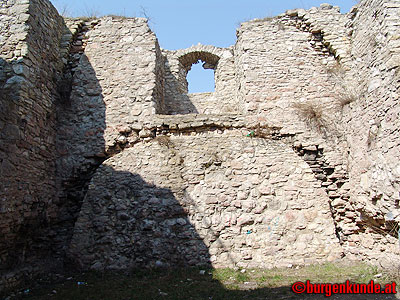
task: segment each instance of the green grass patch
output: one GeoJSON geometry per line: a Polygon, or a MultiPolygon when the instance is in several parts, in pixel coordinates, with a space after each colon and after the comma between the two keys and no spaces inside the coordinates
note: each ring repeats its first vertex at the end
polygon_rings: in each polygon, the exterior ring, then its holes
{"type": "Polygon", "coordinates": [[[30,285],[11,295],[0,295],[0,300],[12,295],[8,299],[55,300],[124,300],[147,299],[180,299],[185,300],[216,299],[297,299],[290,288],[294,282],[309,280],[314,283],[341,283],[347,280],[359,283],[368,283],[372,278],[377,282],[386,283],[397,279],[384,274],[380,279],[373,277],[380,271],[376,268],[365,264],[357,263],[326,263],[328,264],[278,269],[249,269],[245,270],[184,268],[165,270],[136,269],[128,273],[108,272],[103,273],[97,272],[80,273],[66,276],[64,280],[30,285]],[[29,292],[23,292],[29,288],[29,292]]]}
{"type": "Polygon", "coordinates": [[[242,283],[250,280],[250,279],[249,275],[238,270],[236,271],[232,269],[228,269],[227,268],[223,269],[217,269],[213,270],[213,278],[221,282],[227,282],[242,283]]]}

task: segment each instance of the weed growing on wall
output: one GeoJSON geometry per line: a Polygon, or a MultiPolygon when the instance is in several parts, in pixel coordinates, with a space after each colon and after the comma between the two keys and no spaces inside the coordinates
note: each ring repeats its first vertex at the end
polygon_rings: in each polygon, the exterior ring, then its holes
{"type": "Polygon", "coordinates": [[[156,137],[155,138],[155,142],[156,140],[159,144],[159,145],[167,147],[169,149],[174,147],[174,146],[169,136],[161,135],[156,137]]]}
{"type": "Polygon", "coordinates": [[[296,103],[292,105],[296,110],[302,119],[307,125],[326,136],[329,122],[321,107],[313,102],[304,102],[302,103],[296,103]]]}
{"type": "Polygon", "coordinates": [[[336,95],[336,98],[340,107],[342,108],[347,105],[355,101],[360,98],[360,94],[358,85],[355,81],[351,81],[346,78],[346,71],[341,65],[337,64],[333,67],[325,69],[329,76],[331,76],[334,80],[335,84],[339,86],[339,91],[336,95]]]}

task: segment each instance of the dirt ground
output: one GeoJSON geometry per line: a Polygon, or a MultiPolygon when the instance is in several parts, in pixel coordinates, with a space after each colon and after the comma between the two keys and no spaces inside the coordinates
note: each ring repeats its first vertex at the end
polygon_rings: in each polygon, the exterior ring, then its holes
{"type": "Polygon", "coordinates": [[[0,295],[0,299],[5,300],[27,299],[36,300],[139,300],[143,299],[182,300],[199,300],[272,299],[276,300],[291,299],[297,300],[304,299],[312,300],[321,299],[344,300],[367,300],[400,299],[393,294],[338,294],[327,297],[322,294],[309,295],[305,294],[295,294],[292,290],[292,286],[295,282],[326,283],[345,283],[347,279],[351,283],[359,283],[368,284],[372,280],[382,286],[400,281],[397,275],[365,264],[344,262],[338,262],[321,265],[268,270],[262,269],[203,269],[199,268],[161,269],[140,269],[122,273],[112,272],[95,272],[52,275],[28,282],[16,289],[0,295]]]}

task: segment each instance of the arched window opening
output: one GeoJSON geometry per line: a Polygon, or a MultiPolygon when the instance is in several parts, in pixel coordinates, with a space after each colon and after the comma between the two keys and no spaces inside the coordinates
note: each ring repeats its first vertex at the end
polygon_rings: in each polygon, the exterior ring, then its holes
{"type": "Polygon", "coordinates": [[[188,93],[193,93],[214,92],[215,90],[215,80],[214,76],[215,76],[214,66],[211,65],[199,59],[196,63],[192,64],[191,68],[188,72],[187,76],[188,88],[188,93]]]}

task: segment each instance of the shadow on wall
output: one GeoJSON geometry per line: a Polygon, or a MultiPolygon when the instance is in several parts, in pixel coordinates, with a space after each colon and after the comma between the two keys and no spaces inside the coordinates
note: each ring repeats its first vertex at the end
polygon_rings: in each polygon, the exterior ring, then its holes
{"type": "Polygon", "coordinates": [[[85,269],[92,268],[100,270],[111,269],[123,269],[142,266],[151,267],[204,266],[211,266],[208,249],[189,220],[186,210],[175,197],[172,191],[167,188],[161,188],[143,180],[140,175],[114,169],[107,165],[102,165],[98,170],[92,180],[78,219],[71,244],[70,255],[71,260],[81,268],[85,269]]]}
{"type": "MultiPolygon", "coordinates": [[[[61,87],[71,86],[70,97],[61,99],[58,105],[57,176],[59,191],[57,222],[51,230],[54,238],[53,245],[56,255],[62,257],[68,248],[68,258],[64,265],[69,266],[71,261],[80,268],[111,269],[124,269],[136,266],[153,266],[210,265],[210,256],[206,246],[187,217],[187,213],[169,189],[158,187],[143,180],[140,175],[122,171],[117,171],[105,164],[100,166],[107,157],[106,152],[104,133],[106,126],[106,106],[102,94],[102,88],[95,71],[86,54],[81,54],[78,61],[70,61],[77,66],[72,70],[66,69],[61,87]]],[[[64,88],[63,96],[69,94],[64,88]]]]}
{"type": "Polygon", "coordinates": [[[98,167],[104,160],[106,156],[105,142],[104,138],[106,111],[106,105],[103,99],[101,86],[97,78],[96,73],[89,60],[82,50],[78,49],[77,53],[71,53],[69,64],[65,69],[61,83],[60,100],[57,107],[57,149],[58,153],[57,164],[57,184],[59,192],[57,204],[57,222],[53,228],[55,253],[57,257],[64,257],[67,248],[72,236],[73,229],[91,178],[98,167]]]}
{"type": "Polygon", "coordinates": [[[194,114],[199,113],[197,109],[191,101],[188,95],[187,90],[187,86],[184,85],[184,83],[179,81],[175,76],[171,70],[169,64],[165,64],[165,111],[164,113],[169,115],[184,114],[194,114]]]}
{"type": "Polygon", "coordinates": [[[105,144],[104,140],[105,118],[105,104],[102,97],[102,91],[94,70],[86,56],[81,53],[71,53],[71,59],[61,75],[54,76],[54,85],[58,88],[52,99],[45,99],[52,104],[45,118],[48,122],[42,122],[42,117],[36,109],[34,94],[26,92],[27,87],[34,89],[23,76],[15,76],[13,66],[19,66],[19,62],[8,62],[0,58],[0,178],[0,278],[11,273],[12,282],[16,283],[19,277],[28,279],[37,273],[53,267],[58,270],[63,263],[65,254],[89,181],[95,170],[104,160],[105,144]],[[46,142],[37,138],[43,128],[49,131],[57,130],[56,140],[49,136],[46,142]],[[48,145],[56,146],[57,154],[47,155],[48,145]],[[45,179],[52,182],[50,187],[45,184],[45,179]],[[46,194],[49,201],[42,196],[46,194]],[[57,129],[53,125],[57,121],[57,129]],[[48,169],[52,171],[50,177],[48,169]],[[55,189],[57,185],[57,196],[55,189]]]}
{"type": "Polygon", "coordinates": [[[0,58],[0,290],[5,283],[4,278],[9,278],[8,283],[12,284],[16,282],[19,276],[29,276],[45,265],[43,261],[47,262],[52,259],[51,242],[52,237],[48,230],[54,221],[55,210],[51,202],[54,198],[54,155],[52,147],[54,143],[51,129],[54,125],[55,119],[52,103],[53,98],[47,99],[43,103],[37,99],[34,89],[26,77],[27,71],[21,60],[9,62],[0,58]],[[47,111],[42,108],[50,103],[47,111]]]}
{"type": "MultiPolygon", "coordinates": [[[[31,235],[35,230],[30,226],[24,226],[24,224],[16,224],[12,218],[20,218],[20,208],[17,203],[16,195],[12,195],[16,188],[14,177],[18,171],[14,165],[12,152],[16,152],[16,145],[20,140],[20,129],[17,124],[22,123],[22,118],[19,118],[15,112],[17,108],[18,98],[18,89],[21,83],[12,78],[15,74],[10,63],[0,57],[0,156],[0,254],[0,275],[7,270],[14,266],[18,266],[23,259],[23,249],[28,242],[23,240],[31,235]]],[[[16,79],[23,79],[18,77],[13,77],[16,79]]],[[[20,182],[20,188],[24,185],[20,182]]]]}

